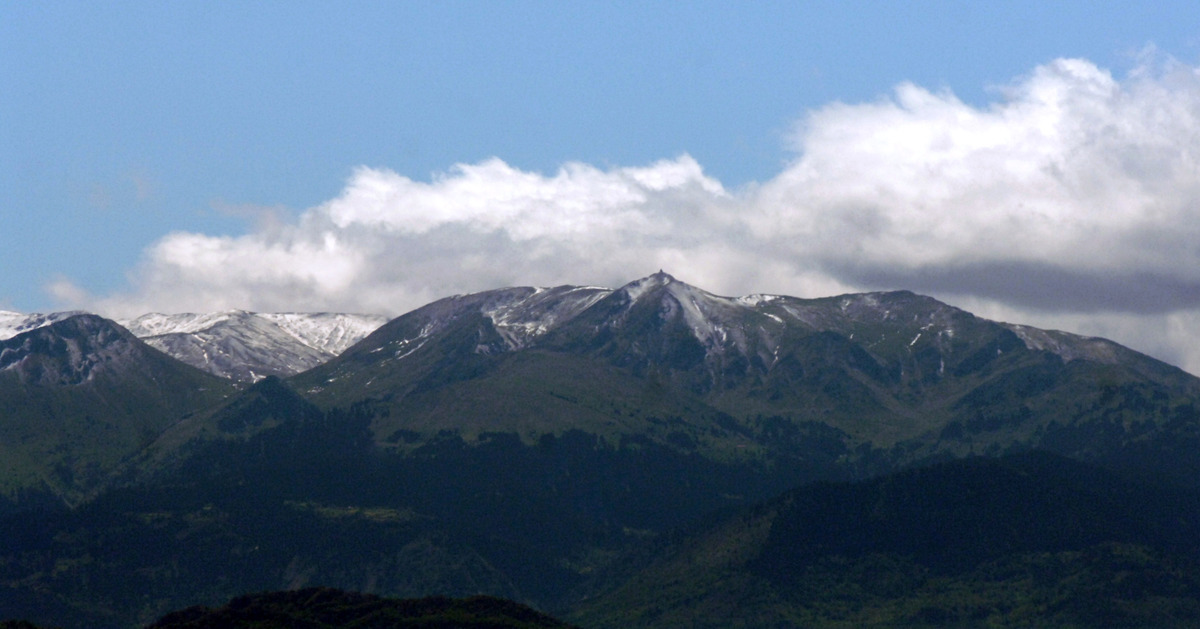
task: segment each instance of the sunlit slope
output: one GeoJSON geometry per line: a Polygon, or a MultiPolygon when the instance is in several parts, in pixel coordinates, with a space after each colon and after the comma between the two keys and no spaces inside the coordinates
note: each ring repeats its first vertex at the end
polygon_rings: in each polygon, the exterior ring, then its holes
{"type": "Polygon", "coordinates": [[[112,322],[96,316],[80,314],[0,341],[0,447],[5,455],[1,459],[0,487],[8,499],[19,498],[74,502],[104,485],[110,473],[125,459],[157,437],[165,428],[201,410],[212,406],[234,391],[230,384],[177,361],[149,347],[112,322]]]}

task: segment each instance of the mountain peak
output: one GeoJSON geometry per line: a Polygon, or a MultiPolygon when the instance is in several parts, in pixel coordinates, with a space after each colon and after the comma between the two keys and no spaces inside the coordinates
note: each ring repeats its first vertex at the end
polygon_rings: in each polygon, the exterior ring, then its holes
{"type": "Polygon", "coordinates": [[[618,291],[628,296],[630,302],[636,302],[641,296],[654,289],[666,286],[674,283],[683,284],[674,277],[660,269],[658,272],[629,283],[619,289],[618,291]]]}
{"type": "Polygon", "coordinates": [[[22,382],[43,385],[74,385],[92,380],[96,370],[113,369],[126,362],[129,356],[136,351],[138,343],[133,335],[113,322],[91,314],[77,314],[32,329],[0,342],[0,371],[14,371],[22,382]]]}

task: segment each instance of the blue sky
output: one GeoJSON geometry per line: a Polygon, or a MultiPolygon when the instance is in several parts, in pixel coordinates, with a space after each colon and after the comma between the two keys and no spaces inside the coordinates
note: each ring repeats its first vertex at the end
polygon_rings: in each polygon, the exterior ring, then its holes
{"type": "Polygon", "coordinates": [[[1200,357],[1178,350],[1200,321],[1200,279],[1189,272],[1189,195],[1194,81],[1200,58],[1200,11],[1193,3],[1003,2],[638,2],[122,2],[0,2],[0,308],[27,312],[79,307],[115,314],[239,307],[260,310],[355,309],[397,314],[441,295],[511,284],[622,283],[665,266],[680,278],[724,294],[775,291],[808,296],[845,290],[913,288],[987,315],[1109,336],[1196,370],[1200,357]],[[1050,182],[1031,179],[1021,163],[1065,174],[1050,182]],[[1080,136],[1078,119],[1118,134],[1080,136]],[[1088,101],[1092,86],[1108,95],[1088,101]]]}

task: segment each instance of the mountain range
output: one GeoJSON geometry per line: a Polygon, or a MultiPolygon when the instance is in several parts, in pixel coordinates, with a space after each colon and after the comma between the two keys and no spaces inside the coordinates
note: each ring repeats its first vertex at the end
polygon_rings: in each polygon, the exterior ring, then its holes
{"type": "MultiPolygon", "coordinates": [[[[233,310],[213,313],[148,314],[135,318],[114,321],[147,344],[183,362],[221,377],[241,382],[253,382],[268,376],[289,376],[314,367],[339,354],[388,320],[384,316],[334,313],[255,313],[233,310]]],[[[75,312],[24,315],[0,310],[0,341],[81,313],[75,312]]]]}
{"type": "Polygon", "coordinates": [[[138,626],[181,606],[219,603],[244,592],[322,586],[399,596],[491,594],[538,606],[586,627],[700,625],[700,609],[753,626],[978,623],[1088,624],[1083,601],[1119,581],[1152,579],[1119,599],[1126,617],[1168,626],[1200,606],[1193,531],[1200,518],[1200,379],[1109,341],[991,321],[905,290],[810,299],[771,295],[719,297],[660,272],[620,287],[508,288],[442,299],[391,320],[349,315],[152,315],[118,323],[87,314],[0,315],[0,429],[3,534],[14,542],[0,558],[0,613],[69,626],[138,626]],[[964,587],[991,594],[974,608],[959,599],[964,587]],[[854,585],[855,574],[878,574],[870,587],[854,585]],[[1054,609],[1020,608],[1020,600],[1041,600],[1054,609]]]}

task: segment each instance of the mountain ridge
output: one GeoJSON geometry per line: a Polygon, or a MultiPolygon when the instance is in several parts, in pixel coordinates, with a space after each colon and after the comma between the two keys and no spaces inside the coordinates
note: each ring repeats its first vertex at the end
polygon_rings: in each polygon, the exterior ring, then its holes
{"type": "MultiPolygon", "coordinates": [[[[718,296],[659,272],[615,289],[581,286],[505,288],[438,300],[385,323],[346,315],[259,315],[238,311],[200,315],[147,315],[134,328],[154,339],[178,336],[187,350],[232,361],[249,382],[271,375],[290,376],[288,385],[323,409],[371,408],[373,434],[381,447],[418,443],[448,429],[472,440],[485,433],[514,431],[526,441],[579,429],[617,443],[633,437],[725,458],[783,457],[884,470],[908,462],[1042,447],[1091,460],[1120,458],[1137,448],[1143,466],[1156,450],[1182,463],[1186,448],[1170,446],[1171,439],[1190,444],[1200,382],[1176,368],[1106,340],[989,321],[939,301],[907,291],[865,293],[810,299],[774,295],[718,296]],[[263,348],[287,361],[300,358],[252,335],[260,333],[294,343],[323,336],[307,345],[346,350],[300,373],[260,373],[242,359],[263,348]],[[236,351],[212,351],[212,337],[198,336],[223,325],[236,351]],[[1139,419],[1140,408],[1152,411],[1154,421],[1139,419]]],[[[33,360],[30,348],[38,333],[67,321],[98,321],[95,315],[37,316],[18,324],[33,328],[5,341],[0,371],[62,386],[91,377],[84,355],[67,344],[47,352],[75,356],[51,370],[17,370],[16,363],[33,360]]],[[[204,412],[192,415],[174,435],[199,434],[204,412]]]]}
{"type": "Polygon", "coordinates": [[[859,419],[837,426],[862,440],[896,444],[942,428],[960,414],[960,399],[1010,371],[1030,373],[1048,360],[1077,371],[1112,372],[1110,379],[1149,378],[1181,391],[1197,391],[1197,381],[1181,370],[1106,340],[989,321],[931,298],[905,291],[853,294],[815,299],[775,296],[719,297],[660,272],[614,290],[590,287],[510,288],[446,298],[397,317],[342,355],[293,379],[299,388],[327,405],[348,395],[397,401],[406,395],[394,382],[439,381],[444,366],[473,364],[480,374],[503,368],[504,355],[581,356],[640,378],[665,378],[668,385],[703,399],[718,412],[817,421],[830,412],[859,419]],[[553,318],[526,306],[537,299],[538,309],[574,292],[582,297],[563,305],[553,318]],[[506,334],[503,325],[518,321],[523,335],[506,334]],[[448,355],[445,343],[470,336],[456,346],[448,355]]]}
{"type": "MultiPolygon", "coordinates": [[[[257,313],[240,310],[229,310],[207,313],[147,314],[131,319],[112,320],[143,341],[168,355],[218,376],[240,382],[250,383],[267,376],[288,376],[313,367],[339,354],[388,320],[384,316],[341,313],[257,313]]],[[[80,311],[25,314],[0,310],[0,341],[86,312],[80,311]]]]}
{"type": "MultiPolygon", "coordinates": [[[[775,324],[785,324],[781,316],[816,328],[845,329],[845,322],[889,317],[892,313],[885,307],[879,317],[880,299],[908,296],[954,312],[965,312],[937,300],[904,290],[846,294],[812,299],[757,293],[736,297],[718,296],[680,281],[663,270],[615,289],[593,286],[511,287],[442,298],[411,312],[422,310],[435,304],[481,302],[480,313],[490,318],[510,349],[520,349],[608,297],[622,294],[632,303],[657,287],[668,290],[700,344],[717,349],[727,340],[716,337],[725,331],[712,319],[717,310],[743,309],[763,314],[775,324]],[[812,306],[832,299],[841,302],[842,323],[812,306]],[[577,293],[578,299],[561,299],[571,293],[577,293]]],[[[375,315],[343,313],[265,313],[237,310],[201,313],[149,314],[114,321],[153,346],[188,363],[229,379],[251,382],[267,375],[291,376],[337,356],[394,318],[375,315]],[[271,352],[284,357],[273,361],[266,358],[271,352]],[[255,348],[255,337],[268,339],[255,348]]],[[[1006,322],[993,322],[1012,330],[1029,349],[1046,350],[1070,360],[1081,358],[1112,363],[1134,351],[1106,339],[1006,322]]],[[[86,312],[72,311],[25,314],[0,310],[0,340],[86,312]]],[[[921,341],[921,332],[910,338],[910,345],[921,341]]],[[[744,336],[734,341],[744,346],[744,336]]]]}
{"type": "Polygon", "coordinates": [[[387,320],[382,316],[335,313],[256,313],[234,310],[216,313],[164,315],[155,313],[119,322],[147,343],[181,360],[220,376],[241,382],[253,382],[267,376],[290,376],[325,362],[360,340],[387,320]]]}

